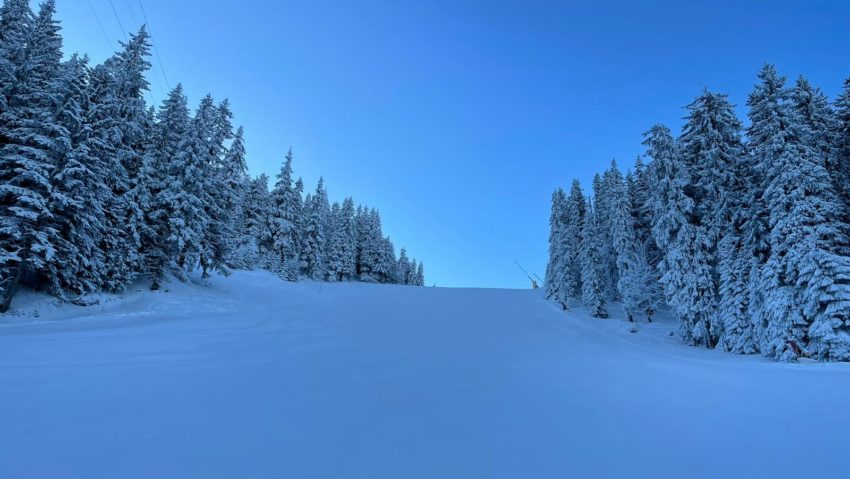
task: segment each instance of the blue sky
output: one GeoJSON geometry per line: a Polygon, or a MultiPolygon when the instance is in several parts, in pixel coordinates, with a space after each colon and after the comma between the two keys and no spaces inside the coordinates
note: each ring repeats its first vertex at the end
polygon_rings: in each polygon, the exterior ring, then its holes
{"type": "MultiPolygon", "coordinates": [[[[833,97],[850,71],[850,1],[547,2],[543,1],[305,1],[141,0],[166,73],[153,61],[151,101],[160,102],[169,86],[181,81],[194,104],[207,92],[232,101],[237,123],[245,125],[251,173],[276,174],[287,147],[295,151],[295,170],[312,190],[320,174],[325,176],[333,201],[347,195],[380,209],[386,230],[397,244],[425,261],[428,283],[443,286],[526,287],[528,283],[513,263],[517,259],[542,277],[545,270],[550,192],[578,177],[585,185],[614,158],[627,167],[641,151],[641,133],[657,121],[679,130],[683,109],[703,88],[729,93],[744,119],[746,97],[763,62],[770,62],[791,79],[802,73],[833,97]]],[[[125,31],[137,30],[144,17],[138,0],[56,0],[68,51],[86,51],[98,63],[110,54],[125,31]]]]}

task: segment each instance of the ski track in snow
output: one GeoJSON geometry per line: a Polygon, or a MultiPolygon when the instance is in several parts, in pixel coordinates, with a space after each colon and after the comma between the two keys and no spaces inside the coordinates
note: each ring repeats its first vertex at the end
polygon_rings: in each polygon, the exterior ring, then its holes
{"type": "Polygon", "coordinates": [[[687,347],[668,334],[677,327],[669,318],[638,326],[637,334],[620,317],[604,320],[589,318],[579,309],[564,313],[535,291],[425,288],[355,284],[285,283],[265,272],[239,272],[228,278],[213,278],[209,285],[172,283],[169,292],[132,291],[120,297],[102,296],[100,305],[59,307],[40,295],[28,294],[15,304],[20,313],[0,318],[0,478],[362,478],[809,477],[846,477],[850,472],[846,449],[850,441],[850,364],[786,364],[687,347]]]}

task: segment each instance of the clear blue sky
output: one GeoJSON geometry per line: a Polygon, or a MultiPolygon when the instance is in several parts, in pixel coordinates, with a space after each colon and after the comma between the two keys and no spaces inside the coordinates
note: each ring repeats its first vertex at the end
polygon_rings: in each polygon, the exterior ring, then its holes
{"type": "MultiPolygon", "coordinates": [[[[325,176],[334,201],[347,195],[381,210],[385,227],[396,243],[425,261],[428,282],[444,286],[528,287],[513,259],[542,276],[546,260],[550,192],[577,176],[585,185],[614,158],[629,166],[641,151],[641,133],[657,121],[679,130],[683,109],[704,86],[730,94],[744,118],[746,96],[762,63],[770,61],[792,79],[802,73],[833,97],[850,70],[850,1],[748,1],[584,2],[502,1],[304,1],[142,0],[169,82],[181,81],[194,104],[207,92],[231,99],[238,123],[245,125],[251,173],[276,174],[286,148],[294,148],[296,172],[312,190],[320,174],[325,176]]],[[[122,35],[113,7],[125,29],[136,30],[143,18],[136,0],[57,0],[68,51],[84,51],[101,62],[122,35]],[[88,1],[107,32],[103,35],[88,1]]],[[[151,75],[152,97],[157,103],[164,97],[165,81],[157,64],[151,75]]]]}

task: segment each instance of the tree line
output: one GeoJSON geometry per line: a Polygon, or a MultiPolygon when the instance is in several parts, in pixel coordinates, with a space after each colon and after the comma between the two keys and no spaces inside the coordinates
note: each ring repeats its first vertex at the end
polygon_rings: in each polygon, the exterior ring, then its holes
{"type": "Polygon", "coordinates": [[[677,137],[665,125],[655,125],[644,134],[645,153],[624,176],[614,161],[605,173],[594,177],[592,196],[587,198],[576,180],[568,193],[560,189],[553,194],[550,222],[549,255],[545,281],[547,295],[565,306],[580,302],[596,317],[606,317],[609,303],[620,301],[628,319],[651,318],[661,304],[666,304],[678,320],[682,337],[687,343],[744,354],[758,354],[787,361],[806,355],[826,361],[850,361],[850,79],[834,103],[802,76],[792,86],[770,65],[764,66],[747,101],[749,125],[745,127],[726,95],[704,90],[686,109],[685,123],[677,137]]]}
{"type": "Polygon", "coordinates": [[[193,270],[226,274],[234,269],[263,267],[293,281],[305,276],[320,281],[360,280],[373,282],[424,285],[423,264],[409,258],[404,248],[397,259],[392,241],[383,234],[377,210],[355,205],[351,198],[331,205],[322,179],[313,193],[305,195],[303,181],[294,179],[290,150],[270,192],[266,175],[252,180],[248,174],[243,128],[233,128],[233,115],[228,100],[217,102],[208,94],[191,113],[182,86],[176,86],[158,108],[145,104],[151,42],[145,26],[131,36],[118,52],[101,64],[92,66],[87,57],[75,54],[63,61],[61,29],[55,17],[55,0],[46,0],[35,13],[27,0],[4,0],[0,13],[0,295],[0,312],[6,312],[21,284],[67,298],[95,291],[120,291],[141,277],[148,277],[155,290],[171,275],[182,279],[193,270]]]}

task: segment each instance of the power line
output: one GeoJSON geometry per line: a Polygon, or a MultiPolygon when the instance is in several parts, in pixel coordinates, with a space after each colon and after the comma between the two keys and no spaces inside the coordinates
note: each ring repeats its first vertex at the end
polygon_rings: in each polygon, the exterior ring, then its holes
{"type": "Polygon", "coordinates": [[[110,50],[114,50],[114,46],[112,42],[96,12],[90,0],[87,0],[88,5],[98,25],[106,40],[110,50]]]}
{"type": "Polygon", "coordinates": [[[134,24],[138,23],[135,16],[134,11],[134,10],[130,1],[131,0],[125,0],[125,4],[126,4],[130,13],[131,18],[134,24]]]}
{"type": "Polygon", "coordinates": [[[128,37],[116,9],[114,5],[112,0],[108,0],[115,17],[125,39],[125,41],[129,41],[128,37]]]}
{"type": "MultiPolygon", "coordinates": [[[[156,42],[152,42],[153,47],[156,58],[158,63],[160,67],[160,71],[165,81],[166,85],[169,90],[171,89],[161,57],[157,47],[156,42]]],[[[137,0],[139,5],[146,25],[147,25],[149,33],[152,35],[150,22],[149,21],[144,7],[141,0],[137,0]]]]}

